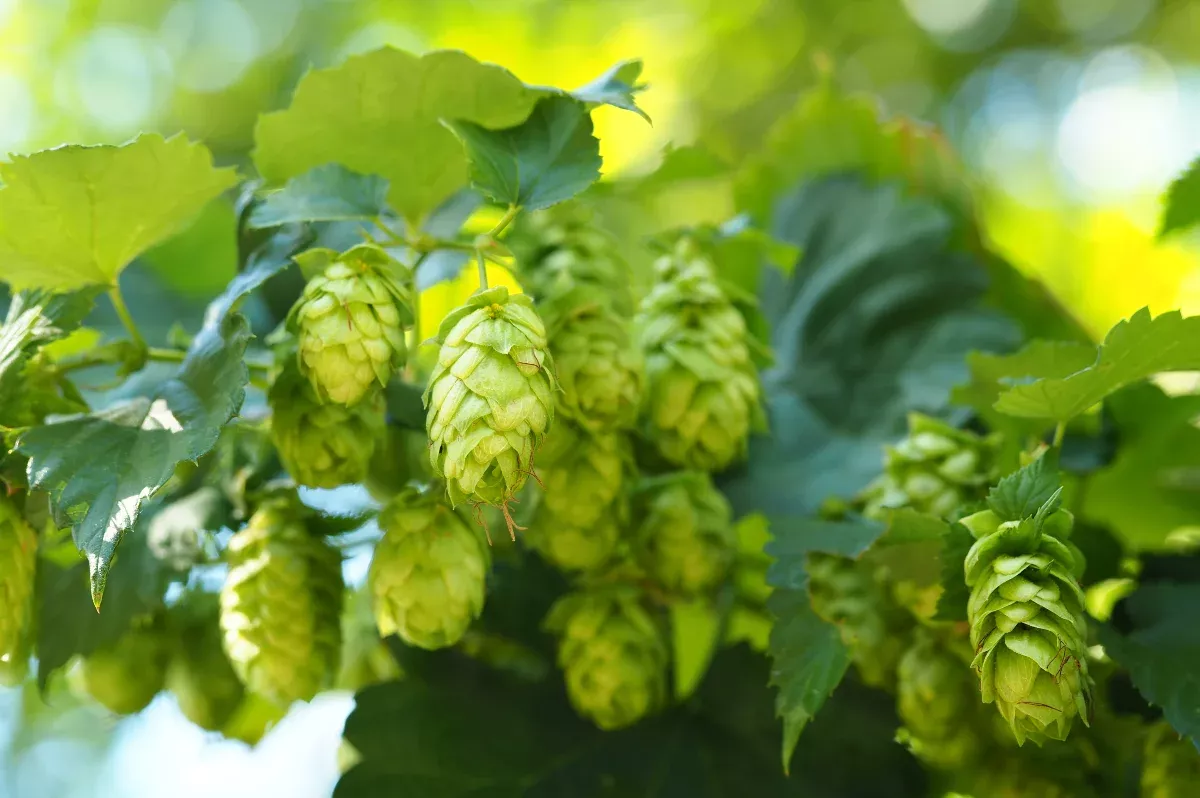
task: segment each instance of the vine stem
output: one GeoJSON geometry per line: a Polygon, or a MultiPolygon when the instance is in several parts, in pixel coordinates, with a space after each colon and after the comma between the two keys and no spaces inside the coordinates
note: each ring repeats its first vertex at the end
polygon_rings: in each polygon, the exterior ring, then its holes
{"type": "Polygon", "coordinates": [[[510,225],[520,212],[520,206],[514,204],[509,206],[506,212],[492,229],[478,240],[475,249],[477,262],[479,285],[480,290],[485,290],[489,287],[486,270],[486,264],[488,259],[485,254],[484,248],[492,245],[497,237],[510,225]]]}
{"type": "Polygon", "coordinates": [[[476,250],[479,287],[480,290],[487,290],[489,286],[486,268],[486,262],[482,250],[476,250]]]}
{"type": "Polygon", "coordinates": [[[1065,422],[1059,422],[1056,426],[1052,446],[1055,448],[1061,448],[1064,440],[1066,428],[1065,422]]]}
{"type": "Polygon", "coordinates": [[[129,334],[133,342],[139,349],[147,350],[147,344],[130,313],[121,293],[119,284],[114,283],[108,293],[110,299],[119,318],[129,334]]]}

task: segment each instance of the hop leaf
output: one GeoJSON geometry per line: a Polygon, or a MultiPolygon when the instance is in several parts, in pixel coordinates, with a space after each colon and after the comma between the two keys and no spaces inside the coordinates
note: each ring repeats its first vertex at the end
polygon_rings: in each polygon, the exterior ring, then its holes
{"type": "Polygon", "coordinates": [[[114,643],[94,652],[83,659],[79,673],[81,687],[99,703],[116,714],[126,715],[138,713],[163,689],[171,651],[170,642],[157,618],[134,626],[114,643]]]}
{"type": "Polygon", "coordinates": [[[441,346],[437,363],[423,397],[427,412],[430,461],[436,474],[445,479],[452,507],[469,500],[504,507],[524,484],[533,466],[533,458],[553,420],[555,380],[543,324],[527,295],[510,295],[504,286],[476,293],[443,320],[438,337],[441,346]]]}
{"type": "Polygon", "coordinates": [[[4,681],[18,681],[23,678],[26,670],[31,639],[38,538],[36,532],[24,519],[19,509],[10,499],[0,496],[0,667],[4,681]]]}
{"type": "Polygon", "coordinates": [[[732,564],[736,543],[736,535],[732,522],[732,511],[726,499],[713,485],[708,475],[697,472],[683,472],[648,481],[638,499],[641,521],[635,534],[635,546],[639,562],[653,579],[667,591],[682,595],[693,595],[713,589],[725,578],[732,564]]]}
{"type": "Polygon", "coordinates": [[[304,512],[295,496],[269,498],[256,510],[246,527],[235,534],[226,550],[231,568],[220,595],[220,622],[225,650],[242,683],[251,691],[284,706],[296,700],[310,700],[336,673],[340,648],[340,620],[343,592],[340,554],[306,528],[304,512]]]}
{"type": "Polygon", "coordinates": [[[369,588],[373,596],[375,617],[381,636],[397,634],[408,643],[426,649],[439,649],[458,642],[484,606],[486,574],[490,566],[489,549],[477,532],[437,496],[409,489],[395,496],[380,513],[378,522],[385,533],[376,547],[369,571],[369,588]]]}
{"type": "Polygon", "coordinates": [[[182,713],[197,726],[209,731],[222,730],[241,706],[246,692],[222,647],[219,623],[219,600],[214,593],[192,593],[173,608],[170,620],[173,624],[176,647],[166,674],[166,687],[175,695],[182,713]]]}
{"type": "Polygon", "coordinates": [[[589,718],[601,729],[612,730],[629,726],[660,707],[666,698],[667,649],[660,631],[651,615],[642,607],[637,592],[626,587],[608,590],[571,593],[559,600],[551,609],[545,621],[546,628],[560,635],[558,662],[564,672],[569,700],[579,713],[589,718]]]}
{"type": "Polygon", "coordinates": [[[340,254],[328,249],[313,249],[295,257],[308,272],[320,270],[320,274],[310,280],[288,317],[288,327],[297,335],[299,368],[320,398],[345,405],[353,405],[365,396],[373,384],[386,385],[392,374],[404,364],[407,354],[403,330],[413,322],[409,289],[396,277],[401,267],[381,249],[370,245],[360,245],[340,254]]]}

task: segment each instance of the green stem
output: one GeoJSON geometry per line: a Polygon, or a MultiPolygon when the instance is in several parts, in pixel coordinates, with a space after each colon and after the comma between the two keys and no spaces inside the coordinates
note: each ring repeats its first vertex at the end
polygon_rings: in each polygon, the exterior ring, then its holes
{"type": "Polygon", "coordinates": [[[479,287],[479,291],[487,290],[489,286],[486,269],[486,262],[482,250],[476,250],[478,275],[479,287]]]}
{"type": "Polygon", "coordinates": [[[1061,422],[1057,424],[1054,435],[1052,446],[1055,448],[1061,448],[1064,440],[1066,428],[1066,422],[1061,422]]]}
{"type": "Polygon", "coordinates": [[[187,354],[185,350],[154,347],[150,347],[147,351],[147,358],[152,361],[178,363],[183,362],[187,354]]]}
{"type": "Polygon", "coordinates": [[[487,238],[493,239],[500,235],[512,222],[520,212],[520,206],[514,205],[510,205],[503,217],[499,221],[487,234],[487,238]]]}
{"type": "Polygon", "coordinates": [[[110,299],[119,318],[136,346],[141,349],[148,348],[145,340],[132,317],[125,303],[118,284],[114,283],[108,293],[110,299]]]}

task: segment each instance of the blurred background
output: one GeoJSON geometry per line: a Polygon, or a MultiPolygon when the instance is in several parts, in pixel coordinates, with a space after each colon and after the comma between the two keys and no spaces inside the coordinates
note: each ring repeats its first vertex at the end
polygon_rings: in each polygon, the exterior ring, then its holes
{"type": "MultiPolygon", "coordinates": [[[[698,143],[733,165],[758,149],[765,131],[813,83],[819,64],[831,63],[836,84],[880,96],[888,112],[927,120],[943,128],[978,184],[983,225],[995,248],[1027,273],[1039,276],[1096,336],[1139,307],[1200,313],[1200,266],[1194,237],[1154,240],[1165,185],[1200,151],[1200,0],[1147,0],[687,0],[568,2],[564,0],[442,0],[0,0],[0,153],[23,153],[63,143],[119,142],[142,130],[183,131],[208,143],[222,162],[247,165],[257,114],[284,106],[302,72],[388,43],[415,52],[455,47],[506,66],[527,82],[575,88],[624,58],[642,57],[649,89],[638,100],[654,120],[652,129],[634,115],[602,107],[595,116],[609,177],[653,170],[666,144],[698,143]]],[[[140,798],[144,796],[327,796],[336,780],[338,739],[351,697],[334,692],[293,710],[256,748],[209,737],[185,721],[167,693],[139,716],[119,721],[61,689],[44,702],[34,690],[0,690],[0,798],[140,798]]],[[[237,268],[231,205],[213,204],[188,232],[146,256],[128,297],[137,315],[138,290],[161,297],[163,279],[176,299],[162,308],[163,330],[175,320],[191,320],[237,268]],[[203,268],[159,271],[155,264],[193,257],[203,268]]],[[[690,221],[722,221],[732,213],[726,193],[681,196],[682,215],[690,221]]],[[[350,561],[348,577],[359,582],[365,563],[350,561]]],[[[462,285],[435,288],[447,304],[462,285]]]]}

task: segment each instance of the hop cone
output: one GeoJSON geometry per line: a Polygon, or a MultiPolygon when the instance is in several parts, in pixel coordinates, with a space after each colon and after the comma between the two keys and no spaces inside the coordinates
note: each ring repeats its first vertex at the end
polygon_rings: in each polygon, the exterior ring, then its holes
{"type": "Polygon", "coordinates": [[[1081,562],[1076,551],[1064,543],[1074,522],[1070,512],[1059,509],[1044,519],[1036,516],[1006,523],[988,509],[961,521],[977,539],[965,560],[966,584],[971,588],[968,610],[972,642],[977,652],[972,666],[979,673],[984,703],[995,702],[1020,744],[1028,737],[1040,743],[1045,738],[1065,740],[1076,714],[1087,724],[1091,685],[1085,655],[1084,597],[1075,572],[1081,562]]]}
{"type": "Polygon", "coordinates": [[[383,395],[378,391],[370,388],[359,402],[351,406],[322,402],[308,382],[289,363],[275,380],[268,395],[271,412],[271,431],[282,465],[299,485],[317,488],[330,488],[360,482],[366,478],[372,455],[385,434],[386,410],[383,395]]]}
{"type": "Polygon", "coordinates": [[[24,677],[28,658],[32,622],[37,552],[37,533],[24,519],[19,509],[10,499],[0,496],[0,678],[5,682],[18,682],[24,677]]]}
{"type": "Polygon", "coordinates": [[[1200,788],[1200,755],[1190,740],[1182,737],[1165,722],[1160,722],[1152,728],[1145,743],[1140,795],[1144,798],[1182,798],[1195,795],[1200,788]]]}
{"type": "Polygon", "coordinates": [[[215,594],[194,593],[173,608],[172,620],[175,625],[176,648],[166,675],[166,686],[175,696],[183,714],[196,725],[208,731],[221,731],[241,705],[245,694],[244,688],[222,648],[222,636],[218,621],[219,601],[215,594]]]}
{"type": "Polygon", "coordinates": [[[408,289],[398,278],[399,265],[382,250],[371,245],[359,245],[341,254],[325,249],[314,249],[295,257],[308,270],[322,269],[321,274],[308,282],[301,297],[288,315],[288,327],[297,335],[299,368],[320,398],[344,405],[352,405],[362,399],[375,383],[385,386],[394,371],[403,365],[407,355],[403,328],[412,323],[411,302],[408,289]]]}
{"type": "Polygon", "coordinates": [[[657,282],[642,302],[637,321],[641,345],[645,355],[649,393],[644,407],[649,435],[666,461],[684,468],[717,472],[745,456],[749,433],[762,419],[759,383],[751,355],[749,334],[744,320],[717,282],[714,266],[685,238],[673,252],[656,262],[657,282]]]}
{"type": "Polygon", "coordinates": [[[398,494],[380,511],[379,524],[385,533],[376,546],[369,573],[369,588],[373,596],[375,617],[381,636],[399,634],[407,643],[426,649],[439,649],[458,642],[484,606],[486,574],[490,565],[489,549],[478,533],[438,496],[409,489],[398,494]]]}
{"type": "Polygon", "coordinates": [[[940,769],[966,768],[980,751],[983,741],[973,723],[978,700],[974,679],[969,667],[969,649],[961,657],[952,647],[953,641],[939,639],[934,633],[921,629],[916,639],[900,659],[897,668],[897,710],[904,727],[899,736],[919,758],[940,769]]]}
{"type": "Polygon", "coordinates": [[[425,394],[430,459],[434,472],[445,479],[452,506],[470,500],[504,507],[522,486],[533,467],[533,457],[553,419],[555,382],[543,324],[527,295],[510,295],[504,286],[476,293],[443,320],[439,333],[440,353],[425,394]]]}
{"type": "Polygon", "coordinates": [[[545,621],[546,628],[560,635],[558,662],[563,670],[569,699],[579,713],[589,718],[601,729],[612,730],[631,725],[659,707],[666,697],[667,648],[653,619],[640,603],[637,592],[618,588],[613,590],[575,593],[563,597],[551,609],[545,621]]]}
{"type": "Polygon", "coordinates": [[[538,471],[544,490],[535,516],[524,537],[525,542],[553,564],[565,570],[590,570],[604,564],[613,556],[627,512],[622,496],[623,481],[631,460],[627,441],[617,433],[591,435],[568,424],[558,424],[549,438],[540,459],[538,471]]]}
{"type": "Polygon", "coordinates": [[[126,715],[138,713],[163,689],[171,652],[170,641],[158,623],[142,623],[131,628],[114,643],[97,650],[83,659],[79,674],[84,690],[99,703],[116,714],[126,715]]]}
{"type": "Polygon", "coordinates": [[[883,474],[864,491],[865,515],[878,518],[887,509],[911,507],[920,512],[946,518],[962,505],[982,499],[995,476],[995,462],[998,440],[996,436],[982,437],[968,431],[959,430],[933,418],[917,413],[910,413],[908,436],[895,446],[886,448],[883,474]]]}
{"type": "Polygon", "coordinates": [[[726,499],[713,485],[708,475],[696,472],[683,472],[648,481],[639,501],[641,521],[636,532],[635,544],[640,564],[655,581],[669,592],[685,595],[702,593],[717,586],[729,572],[735,553],[736,535],[732,522],[732,511],[726,499]]]}
{"type": "Polygon", "coordinates": [[[341,641],[339,624],[343,592],[340,554],[325,541],[308,532],[297,498],[270,498],[255,511],[247,526],[232,537],[227,550],[231,569],[220,594],[220,620],[225,650],[238,676],[249,690],[281,705],[312,698],[336,672],[341,641]]]}

